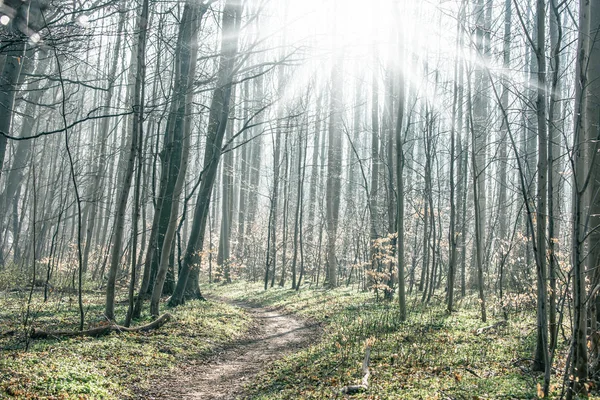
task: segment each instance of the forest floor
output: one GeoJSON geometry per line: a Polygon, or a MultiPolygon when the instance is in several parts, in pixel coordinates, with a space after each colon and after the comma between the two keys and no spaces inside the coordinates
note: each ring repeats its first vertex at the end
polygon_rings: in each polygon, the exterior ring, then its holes
{"type": "MultiPolygon", "coordinates": [[[[535,304],[528,293],[505,299],[506,323],[495,325],[504,318],[497,299],[488,298],[488,322],[481,322],[477,297],[473,294],[457,299],[456,311],[449,315],[444,309],[443,294],[423,303],[418,292],[409,296],[409,315],[406,321],[399,321],[397,304],[354,286],[328,290],[303,286],[299,292],[278,286],[265,291],[260,284],[239,282],[229,285],[202,285],[208,301],[193,301],[169,311],[174,319],[153,332],[115,333],[98,338],[87,337],[59,339],[28,340],[23,326],[28,292],[0,290],[0,398],[63,399],[234,399],[238,397],[257,400],[302,399],[341,399],[341,388],[361,382],[365,344],[371,346],[369,387],[351,399],[532,399],[537,397],[543,376],[531,370],[531,358],[535,345],[535,304]],[[1,334],[12,330],[17,332],[7,337],[1,334]]],[[[78,329],[77,299],[69,293],[53,293],[47,303],[36,290],[31,304],[28,329],[78,329]]],[[[560,398],[570,333],[566,321],[559,340],[552,377],[552,398],[560,398]]],[[[103,292],[89,291],[85,295],[86,328],[103,324],[103,292]]],[[[126,298],[119,298],[116,319],[122,322],[126,309],[126,298]]],[[[146,324],[147,317],[135,324],[146,324]]],[[[591,398],[598,399],[596,391],[591,398]]]]}
{"type": "MultiPolygon", "coordinates": [[[[421,399],[425,400],[460,399],[476,400],[489,399],[538,399],[543,376],[531,370],[531,359],[535,345],[535,304],[528,293],[505,299],[505,309],[508,319],[505,323],[498,299],[488,298],[488,322],[481,322],[479,303],[475,293],[457,299],[455,312],[447,314],[442,293],[425,303],[421,302],[421,292],[408,296],[408,319],[403,322],[399,321],[397,303],[384,300],[373,292],[365,292],[354,286],[328,290],[303,286],[300,291],[277,287],[264,291],[261,284],[239,282],[231,285],[213,285],[208,293],[237,300],[257,302],[266,307],[276,307],[320,324],[322,328],[320,340],[272,363],[247,384],[245,390],[248,400],[312,399],[421,399]],[[363,361],[367,342],[371,346],[369,386],[367,390],[351,396],[341,394],[342,387],[361,383],[363,361]]],[[[551,398],[561,398],[565,363],[568,353],[568,328],[566,323],[557,351],[551,381],[551,398]]],[[[587,399],[599,399],[597,392],[587,399]]]]}
{"type": "Polygon", "coordinates": [[[164,380],[143,393],[139,393],[140,397],[151,399],[179,399],[228,400],[244,396],[244,385],[251,383],[253,378],[274,361],[305,347],[318,336],[318,328],[316,324],[305,322],[287,312],[269,308],[265,308],[253,303],[225,301],[232,305],[242,308],[252,317],[253,325],[248,335],[228,345],[223,349],[212,354],[209,358],[182,366],[174,372],[171,380],[164,380]]]}
{"type": "MultiPolygon", "coordinates": [[[[194,364],[211,357],[229,344],[245,337],[254,330],[254,321],[251,315],[242,308],[219,301],[191,301],[180,307],[165,310],[173,315],[172,319],[159,329],[149,332],[120,332],[98,337],[53,338],[34,340],[28,340],[23,324],[28,294],[26,290],[0,290],[0,399],[128,399],[144,397],[142,394],[158,382],[171,380],[183,371],[182,366],[194,364]]],[[[30,308],[30,315],[27,329],[62,330],[78,330],[78,312],[76,296],[68,293],[53,292],[47,302],[43,302],[42,292],[35,290],[30,308]]],[[[86,316],[85,328],[104,325],[104,292],[89,291],[83,296],[86,316]]],[[[126,298],[118,298],[115,317],[119,322],[123,321],[127,306],[126,298]]],[[[150,321],[148,316],[133,325],[143,325],[150,321]]]]}

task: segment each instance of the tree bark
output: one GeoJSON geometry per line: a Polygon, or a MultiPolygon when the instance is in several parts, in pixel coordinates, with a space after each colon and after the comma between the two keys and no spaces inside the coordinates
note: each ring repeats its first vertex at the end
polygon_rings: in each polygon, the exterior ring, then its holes
{"type": "Polygon", "coordinates": [[[167,228],[163,240],[159,265],[151,298],[150,311],[153,316],[159,316],[159,305],[169,266],[174,243],[177,224],[179,218],[180,198],[185,182],[191,138],[193,83],[195,75],[198,44],[197,37],[201,18],[203,14],[202,9],[192,2],[187,2],[184,7],[184,15],[181,28],[182,42],[180,58],[181,84],[177,91],[181,91],[183,98],[179,100],[178,114],[176,120],[182,120],[181,130],[174,132],[181,142],[181,153],[177,170],[177,178],[169,201],[171,205],[167,228]]]}
{"type": "Polygon", "coordinates": [[[331,82],[330,124],[328,135],[328,156],[326,200],[327,250],[326,255],[327,277],[327,286],[332,288],[337,287],[338,283],[336,253],[337,232],[341,189],[341,174],[342,152],[341,136],[342,124],[342,62],[341,56],[338,56],[332,69],[331,82]]]}
{"type": "Polygon", "coordinates": [[[134,163],[143,132],[144,94],[145,78],[145,64],[147,31],[149,11],[149,0],[143,0],[138,24],[139,30],[137,38],[137,53],[136,62],[138,67],[138,71],[136,77],[133,98],[134,116],[132,128],[130,149],[117,204],[117,211],[114,224],[115,228],[110,266],[107,284],[106,295],[105,316],[111,321],[115,320],[114,311],[115,287],[117,271],[120,263],[124,229],[126,208],[134,170],[134,163]]]}
{"type": "Polygon", "coordinates": [[[219,162],[221,156],[223,140],[229,115],[229,105],[234,75],[234,69],[238,45],[238,38],[240,29],[242,8],[239,2],[232,0],[226,0],[223,11],[222,22],[221,55],[219,62],[218,76],[216,85],[211,102],[209,117],[201,183],[199,188],[195,211],[187,246],[184,254],[182,266],[174,292],[169,301],[169,306],[176,306],[184,302],[184,295],[194,298],[202,298],[199,287],[198,268],[200,260],[199,254],[202,250],[204,240],[212,190],[216,179],[219,162]]]}
{"type": "Polygon", "coordinates": [[[544,393],[547,398],[549,392],[550,370],[548,350],[548,325],[547,292],[546,231],[547,227],[546,221],[547,211],[547,146],[546,101],[546,65],[545,42],[545,0],[537,0],[537,8],[536,12],[537,20],[537,41],[535,50],[538,68],[536,85],[537,89],[537,97],[536,106],[538,133],[537,193],[536,228],[536,241],[537,303],[537,340],[533,366],[533,370],[545,371],[544,388],[544,393]]]}

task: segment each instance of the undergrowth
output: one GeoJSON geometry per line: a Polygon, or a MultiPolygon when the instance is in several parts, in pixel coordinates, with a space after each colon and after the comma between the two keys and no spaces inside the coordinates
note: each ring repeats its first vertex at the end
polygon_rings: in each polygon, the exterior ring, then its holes
{"type": "MultiPolygon", "coordinates": [[[[477,335],[477,329],[492,324],[501,319],[497,307],[492,318],[486,323],[481,322],[477,299],[473,296],[458,301],[456,313],[446,313],[442,298],[424,306],[416,297],[409,297],[410,312],[407,322],[398,321],[399,310],[395,302],[377,302],[373,293],[358,292],[350,287],[333,290],[308,290],[304,288],[300,292],[279,288],[262,289],[262,285],[241,282],[233,285],[213,286],[211,290],[213,294],[241,300],[252,301],[268,306],[281,308],[320,323],[324,329],[321,340],[310,347],[278,361],[247,386],[251,399],[315,399],[342,398],[341,389],[346,385],[359,383],[362,376],[361,368],[367,339],[373,342],[370,363],[369,389],[350,398],[358,399],[536,399],[543,376],[531,372],[530,363],[535,343],[535,314],[531,307],[517,308],[510,312],[508,325],[477,335]]],[[[557,354],[552,382],[552,398],[560,398],[567,347],[563,340],[557,354]]],[[[493,298],[488,302],[493,309],[493,298]]]]}
{"type": "MultiPolygon", "coordinates": [[[[173,314],[173,320],[157,330],[149,333],[115,333],[99,338],[86,337],[67,339],[39,340],[31,341],[26,351],[26,338],[22,324],[26,313],[22,292],[0,292],[0,333],[16,330],[16,334],[0,338],[0,398],[69,399],[119,399],[132,398],[137,392],[142,393],[157,379],[167,379],[177,365],[206,355],[215,347],[239,338],[250,328],[250,317],[240,309],[223,303],[210,301],[192,301],[169,311],[173,314]]],[[[35,293],[31,309],[32,328],[51,330],[76,330],[78,326],[77,302],[74,295],[53,294],[48,302],[42,303],[40,293],[35,293]]],[[[90,327],[103,324],[104,293],[89,293],[85,295],[86,322],[90,327]]],[[[127,306],[126,301],[119,301],[116,310],[117,321],[123,321],[127,306]]],[[[134,323],[141,324],[149,322],[148,318],[134,323]]]]}

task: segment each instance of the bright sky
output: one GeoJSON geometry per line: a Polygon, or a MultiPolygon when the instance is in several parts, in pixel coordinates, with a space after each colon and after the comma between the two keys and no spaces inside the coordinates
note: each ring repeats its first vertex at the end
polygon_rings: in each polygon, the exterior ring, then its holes
{"type": "Polygon", "coordinates": [[[398,28],[405,37],[404,59],[401,63],[407,80],[413,82],[422,81],[423,67],[416,68],[412,67],[417,55],[435,55],[440,47],[445,54],[455,54],[456,20],[453,18],[460,0],[448,0],[440,5],[437,1],[417,0],[274,0],[269,3],[267,14],[273,16],[261,23],[262,35],[271,35],[276,32],[281,34],[285,25],[286,46],[310,46],[312,58],[302,69],[294,72],[295,86],[304,86],[316,73],[327,79],[334,50],[343,51],[345,73],[363,77],[368,80],[374,68],[387,65],[390,57],[397,59],[402,50],[397,45],[398,28]],[[378,65],[373,64],[375,45],[378,53],[378,65]]]}

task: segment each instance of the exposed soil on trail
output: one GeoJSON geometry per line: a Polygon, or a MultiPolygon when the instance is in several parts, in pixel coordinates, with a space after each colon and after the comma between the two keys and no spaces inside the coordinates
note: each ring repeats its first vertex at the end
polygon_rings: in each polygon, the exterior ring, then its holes
{"type": "Polygon", "coordinates": [[[180,367],[171,377],[155,383],[154,388],[138,396],[145,399],[186,399],[219,400],[244,399],[244,385],[271,363],[308,345],[318,334],[319,329],[316,325],[306,323],[295,316],[278,310],[272,310],[247,303],[233,302],[231,304],[244,308],[253,316],[255,323],[248,336],[229,345],[223,349],[218,350],[207,359],[196,361],[180,367]]]}

